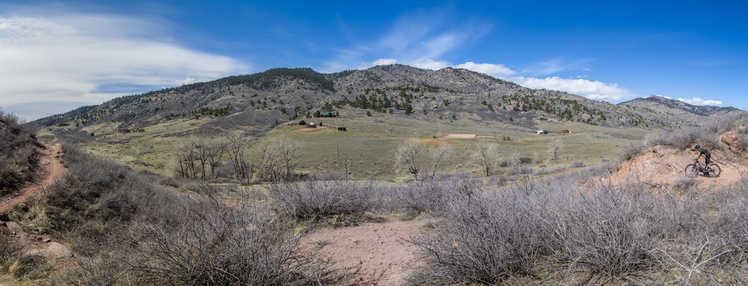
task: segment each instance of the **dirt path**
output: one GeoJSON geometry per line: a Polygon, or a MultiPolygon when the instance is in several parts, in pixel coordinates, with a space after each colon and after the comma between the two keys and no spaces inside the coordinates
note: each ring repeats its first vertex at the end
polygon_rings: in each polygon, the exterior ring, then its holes
{"type": "MultiPolygon", "coordinates": [[[[42,178],[33,183],[30,183],[23,187],[17,192],[7,197],[0,198],[0,214],[10,210],[15,206],[25,201],[30,197],[40,192],[45,188],[54,183],[66,170],[62,164],[61,157],[60,147],[56,145],[40,151],[41,156],[39,173],[42,178]]],[[[6,228],[13,236],[16,243],[21,246],[23,255],[40,255],[52,259],[63,259],[72,257],[72,252],[69,245],[54,241],[49,235],[42,235],[32,234],[26,231],[23,226],[16,222],[4,222],[0,221],[0,228],[6,228]]]]}
{"type": "MultiPolygon", "coordinates": [[[[660,146],[656,146],[628,161],[623,163],[618,171],[611,178],[613,183],[620,184],[628,182],[642,182],[655,188],[676,184],[679,180],[686,179],[684,172],[685,166],[694,162],[696,155],[660,146]]],[[[748,174],[748,170],[742,162],[734,156],[715,150],[713,160],[721,166],[722,174],[717,178],[711,178],[700,176],[694,180],[701,190],[715,189],[722,187],[726,187],[736,183],[741,179],[743,174],[748,174]]]]}
{"type": "Polygon", "coordinates": [[[15,193],[0,199],[0,213],[6,212],[18,204],[25,201],[31,196],[39,192],[51,184],[62,175],[65,170],[64,166],[62,165],[60,147],[56,145],[40,151],[41,156],[39,164],[41,168],[40,173],[43,177],[36,182],[28,184],[15,193]]]}
{"type": "Polygon", "coordinates": [[[301,241],[301,250],[306,251],[314,249],[321,255],[332,260],[334,267],[352,269],[360,267],[360,273],[364,281],[378,281],[377,285],[406,285],[408,275],[420,262],[416,254],[416,247],[405,242],[406,239],[414,238],[423,232],[425,222],[416,220],[406,221],[393,220],[381,223],[365,223],[355,227],[333,228],[323,228],[308,235],[301,241]]]}

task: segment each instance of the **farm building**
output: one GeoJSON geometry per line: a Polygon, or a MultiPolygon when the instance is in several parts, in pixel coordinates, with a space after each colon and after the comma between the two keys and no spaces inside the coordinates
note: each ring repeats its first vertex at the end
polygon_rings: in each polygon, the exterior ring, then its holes
{"type": "Polygon", "coordinates": [[[319,114],[319,117],[336,117],[338,116],[336,112],[323,112],[319,114]]]}

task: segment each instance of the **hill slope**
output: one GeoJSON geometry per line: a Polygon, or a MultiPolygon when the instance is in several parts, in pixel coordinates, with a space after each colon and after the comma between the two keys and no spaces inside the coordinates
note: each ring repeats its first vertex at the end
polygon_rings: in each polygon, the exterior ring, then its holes
{"type": "MultiPolygon", "coordinates": [[[[666,111],[645,108],[639,101],[650,101],[654,99],[644,99],[617,105],[591,100],[563,92],[531,89],[482,74],[462,69],[447,68],[435,71],[400,65],[390,65],[330,74],[321,74],[307,68],[291,69],[272,69],[261,73],[223,78],[215,81],[194,84],[115,99],[99,105],[83,107],[70,112],[41,119],[33,123],[41,126],[68,125],[83,127],[106,121],[117,123],[120,130],[125,132],[176,119],[199,119],[206,116],[215,120],[206,127],[219,128],[228,125],[250,127],[261,131],[281,122],[313,115],[317,111],[325,112],[350,107],[427,119],[449,120],[459,117],[507,122],[523,126],[532,126],[535,119],[544,118],[616,127],[631,126],[650,128],[663,128],[679,126],[682,120],[676,120],[666,111]]],[[[707,107],[685,106],[680,109],[698,116],[707,116],[718,113],[707,107]]],[[[672,103],[662,104],[673,110],[672,103]]]]}
{"type": "Polygon", "coordinates": [[[721,116],[742,111],[734,107],[702,106],[694,105],[678,100],[671,99],[659,96],[651,96],[643,98],[639,98],[617,104],[621,106],[629,107],[639,112],[657,113],[664,117],[671,119],[671,121],[679,125],[684,124],[689,124],[695,122],[703,121],[705,117],[717,116],[721,116]]]}

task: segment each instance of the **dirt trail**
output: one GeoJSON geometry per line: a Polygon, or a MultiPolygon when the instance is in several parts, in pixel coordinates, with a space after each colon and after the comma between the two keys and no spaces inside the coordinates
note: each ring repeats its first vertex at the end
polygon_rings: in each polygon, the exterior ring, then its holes
{"type": "MultiPolygon", "coordinates": [[[[614,184],[621,184],[637,182],[642,182],[652,187],[657,188],[665,186],[671,186],[675,184],[680,180],[685,179],[685,166],[693,162],[697,155],[661,146],[656,146],[649,149],[645,152],[626,162],[622,163],[619,169],[611,178],[614,184]]],[[[713,154],[713,161],[721,166],[722,171],[720,177],[714,178],[699,176],[696,180],[697,186],[701,189],[705,190],[717,187],[726,187],[736,183],[742,178],[742,174],[748,172],[745,162],[728,153],[724,153],[716,150],[713,154]]]]}
{"type": "Polygon", "coordinates": [[[333,228],[326,228],[320,229],[306,236],[302,241],[300,248],[302,252],[317,249],[319,254],[331,260],[335,268],[341,268],[353,269],[360,267],[361,278],[365,281],[376,281],[378,285],[406,285],[408,276],[412,270],[421,264],[416,254],[416,248],[404,241],[413,238],[423,233],[425,222],[416,220],[406,221],[398,221],[394,220],[381,223],[365,223],[355,227],[333,228]]]}
{"type": "Polygon", "coordinates": [[[31,196],[39,192],[51,184],[62,175],[65,169],[61,161],[61,154],[59,145],[54,145],[40,151],[41,156],[39,164],[41,168],[40,173],[42,178],[33,183],[30,183],[23,187],[17,192],[6,197],[0,198],[0,213],[3,213],[11,209],[16,205],[25,201],[31,196]]]}

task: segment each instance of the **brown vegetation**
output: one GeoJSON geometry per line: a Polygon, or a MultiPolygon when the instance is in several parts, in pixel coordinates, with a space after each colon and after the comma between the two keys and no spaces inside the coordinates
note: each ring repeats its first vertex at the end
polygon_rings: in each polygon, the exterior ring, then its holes
{"type": "Polygon", "coordinates": [[[17,118],[11,115],[7,115],[0,112],[0,197],[15,191],[22,185],[27,182],[32,181],[38,164],[39,158],[37,149],[42,147],[37,141],[33,131],[20,125],[17,118]]]}

